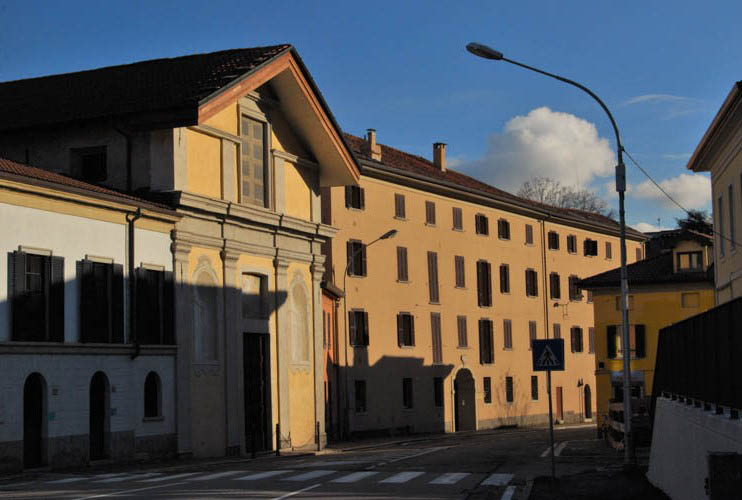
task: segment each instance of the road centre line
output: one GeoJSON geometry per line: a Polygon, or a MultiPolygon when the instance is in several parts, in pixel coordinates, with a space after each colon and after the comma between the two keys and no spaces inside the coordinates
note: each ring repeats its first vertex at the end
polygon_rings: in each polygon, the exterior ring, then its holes
{"type": "Polygon", "coordinates": [[[89,496],[81,497],[76,498],[75,500],[84,500],[96,498],[111,497],[142,491],[175,486],[186,484],[185,482],[179,482],[181,483],[176,483],[145,487],[136,489],[125,490],[121,490],[108,493],[89,496]]]}
{"type": "Polygon", "coordinates": [[[323,483],[317,483],[317,484],[292,492],[282,495],[283,496],[273,498],[272,500],[282,500],[313,489],[319,487],[323,483]]]}

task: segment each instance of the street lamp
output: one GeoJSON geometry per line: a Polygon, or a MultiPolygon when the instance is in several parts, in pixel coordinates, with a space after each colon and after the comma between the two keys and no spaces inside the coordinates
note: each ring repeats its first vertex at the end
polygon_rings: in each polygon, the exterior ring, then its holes
{"type": "Polygon", "coordinates": [[[379,241],[389,239],[395,237],[397,233],[397,229],[393,229],[386,232],[368,244],[354,251],[351,255],[347,257],[347,263],[344,271],[343,280],[343,294],[344,316],[343,320],[345,325],[344,332],[345,378],[345,387],[344,396],[345,402],[344,406],[345,412],[345,419],[343,432],[345,433],[349,418],[348,414],[349,410],[348,385],[348,339],[349,335],[348,326],[347,303],[347,296],[346,281],[349,270],[357,255],[361,252],[379,241]]]}
{"type": "MultiPolygon", "coordinates": [[[[629,345],[628,300],[628,291],[626,261],[626,237],[625,212],[624,208],[626,183],[625,166],[622,155],[623,150],[617,125],[610,111],[600,98],[588,88],[574,81],[504,57],[501,52],[479,43],[470,43],[465,47],[470,53],[485,59],[507,62],[558,80],[578,88],[590,95],[601,107],[607,115],[615,132],[618,164],[615,168],[616,184],[619,200],[620,248],[621,272],[622,336],[624,345],[629,345]]],[[[624,349],[623,356],[623,373],[624,437],[624,464],[629,467],[634,465],[633,442],[631,431],[631,415],[630,360],[629,349],[624,349]]]]}

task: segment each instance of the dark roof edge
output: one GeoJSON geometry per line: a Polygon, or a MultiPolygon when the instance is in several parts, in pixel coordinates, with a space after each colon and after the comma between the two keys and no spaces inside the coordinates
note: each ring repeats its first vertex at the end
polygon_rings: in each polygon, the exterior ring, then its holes
{"type": "Polygon", "coordinates": [[[709,168],[704,168],[699,164],[705,155],[709,146],[708,143],[717,133],[722,126],[726,124],[727,117],[733,111],[733,104],[742,99],[742,81],[737,81],[733,86],[719,109],[712,120],[687,163],[686,169],[695,172],[700,172],[709,171],[709,168]]]}
{"type": "MultiPolygon", "coordinates": [[[[536,208],[525,203],[521,204],[515,202],[511,199],[502,198],[487,192],[445,181],[431,178],[389,166],[382,163],[362,158],[358,160],[362,167],[362,174],[386,180],[384,174],[405,177],[419,182],[415,185],[419,188],[421,184],[440,186],[459,192],[462,198],[475,203],[482,204],[480,200],[473,199],[472,195],[485,198],[494,203],[493,207],[516,212],[522,215],[534,217],[543,220],[550,220],[592,231],[596,228],[601,232],[620,237],[620,228],[599,223],[582,220],[536,208]]],[[[627,227],[626,238],[638,241],[644,241],[648,238],[642,233],[627,227]]],[[[423,190],[431,191],[431,189],[423,188],[423,190]]]]}
{"type": "Polygon", "coordinates": [[[322,289],[326,291],[328,294],[332,295],[337,299],[344,297],[344,293],[342,289],[341,289],[331,281],[323,280],[320,285],[322,289]]]}

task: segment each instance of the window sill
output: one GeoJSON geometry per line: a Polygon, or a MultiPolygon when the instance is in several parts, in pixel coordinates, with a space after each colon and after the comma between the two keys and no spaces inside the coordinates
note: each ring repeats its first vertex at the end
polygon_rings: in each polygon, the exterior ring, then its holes
{"type": "Polygon", "coordinates": [[[409,284],[412,282],[408,280],[398,280],[400,279],[396,280],[398,282],[396,283],[405,284],[409,284]]]}
{"type": "Polygon", "coordinates": [[[346,208],[351,211],[361,212],[365,211],[365,208],[358,208],[350,206],[347,206],[346,208]]]}
{"type": "Polygon", "coordinates": [[[401,221],[407,221],[409,220],[405,217],[403,217],[395,215],[394,217],[393,215],[393,219],[401,221]]]}
{"type": "Polygon", "coordinates": [[[429,301],[429,305],[435,305],[440,306],[440,301],[429,301]]]}
{"type": "Polygon", "coordinates": [[[434,228],[438,226],[434,223],[430,223],[426,222],[425,225],[426,226],[434,228]]]}
{"type": "Polygon", "coordinates": [[[463,228],[457,228],[453,227],[452,230],[458,232],[462,232],[462,233],[464,232],[463,228]]]}
{"type": "Polygon", "coordinates": [[[478,305],[479,308],[486,309],[490,309],[494,306],[490,305],[478,305]]]}
{"type": "Polygon", "coordinates": [[[413,349],[416,347],[413,345],[400,345],[397,347],[404,349],[413,349]]]}
{"type": "Polygon", "coordinates": [[[161,422],[165,420],[164,416],[157,416],[153,417],[144,417],[142,421],[145,423],[156,422],[161,422]]]}
{"type": "Polygon", "coordinates": [[[489,237],[489,234],[487,233],[474,233],[478,236],[487,237],[489,237]]]}
{"type": "Polygon", "coordinates": [[[467,287],[463,286],[455,286],[455,289],[462,290],[467,290],[467,287]]]}
{"type": "Polygon", "coordinates": [[[350,346],[353,347],[355,349],[367,349],[368,347],[368,345],[354,345],[350,346]]]}
{"type": "Polygon", "coordinates": [[[403,412],[406,413],[410,414],[415,412],[415,408],[402,408],[403,412]]]}
{"type": "Polygon", "coordinates": [[[498,240],[503,241],[510,241],[510,238],[506,238],[500,237],[498,235],[498,240]]]}
{"type": "Polygon", "coordinates": [[[472,349],[468,346],[457,346],[457,349],[468,350],[472,349]]]}
{"type": "Polygon", "coordinates": [[[549,252],[550,251],[556,252],[559,251],[559,248],[548,248],[549,252]]]}
{"type": "Polygon", "coordinates": [[[360,275],[352,274],[348,274],[348,277],[353,278],[365,278],[368,276],[366,275],[360,275]]]}
{"type": "Polygon", "coordinates": [[[504,346],[503,351],[513,351],[513,348],[511,347],[505,347],[504,346]]]}

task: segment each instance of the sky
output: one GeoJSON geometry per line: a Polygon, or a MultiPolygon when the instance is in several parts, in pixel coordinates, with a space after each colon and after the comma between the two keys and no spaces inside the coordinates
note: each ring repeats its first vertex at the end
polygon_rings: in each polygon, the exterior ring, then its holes
{"type": "MultiPolygon", "coordinates": [[[[509,58],[578,81],[598,94],[616,118],[624,147],[684,208],[710,210],[710,180],[706,174],[694,174],[684,167],[734,83],[742,78],[740,65],[742,2],[638,1],[528,1],[448,2],[400,1],[390,2],[278,1],[274,2],[200,1],[0,1],[0,82],[146,60],[243,47],[290,43],[296,47],[342,129],[361,137],[369,127],[377,130],[377,141],[431,159],[433,142],[447,142],[448,166],[515,193],[528,178],[549,176],[564,184],[589,188],[617,208],[613,172],[616,161],[614,133],[605,114],[588,95],[568,85],[509,64],[476,58],[464,49],[473,40],[497,48],[509,58]]],[[[683,212],[663,196],[626,158],[629,188],[626,197],[627,223],[641,230],[672,227],[683,212]]]]}

